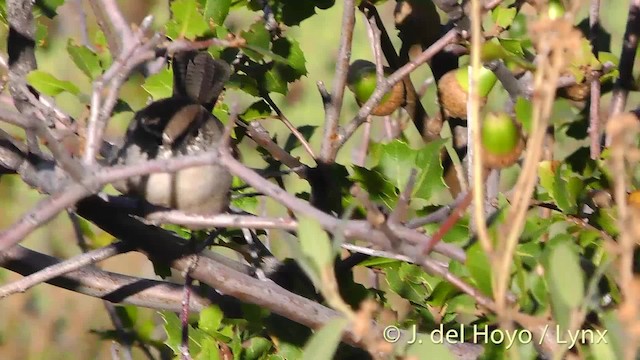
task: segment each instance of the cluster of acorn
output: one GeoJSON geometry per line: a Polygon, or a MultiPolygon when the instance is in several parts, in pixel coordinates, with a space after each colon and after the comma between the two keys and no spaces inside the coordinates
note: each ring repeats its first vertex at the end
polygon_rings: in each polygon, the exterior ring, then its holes
{"type": "MultiPolygon", "coordinates": [[[[484,165],[489,168],[503,168],[512,165],[519,159],[525,143],[520,124],[506,113],[488,113],[481,122],[482,145],[484,149],[484,165]]],[[[436,26],[431,26],[425,31],[424,23],[439,23],[439,16],[432,1],[398,0],[395,11],[395,20],[404,48],[420,45],[423,49],[431,45],[439,36],[436,26]]],[[[468,69],[464,67],[446,72],[438,81],[438,95],[444,119],[454,118],[466,120],[468,96],[468,69]]],[[[377,84],[375,63],[364,60],[356,60],[351,64],[348,74],[348,87],[355,95],[357,103],[361,106],[367,101],[374,91],[377,84]]],[[[395,84],[370,113],[376,116],[387,116],[405,104],[407,92],[405,80],[395,84]]],[[[558,89],[558,95],[578,102],[584,102],[590,94],[589,81],[584,80],[576,84],[558,89]]],[[[485,104],[489,93],[497,81],[495,74],[486,68],[482,68],[479,77],[478,89],[481,105],[485,104]]],[[[565,10],[562,0],[550,0],[545,6],[550,21],[564,16],[565,10]]],[[[584,58],[573,65],[581,68],[589,64],[590,59],[584,58]]],[[[391,69],[384,68],[385,77],[391,73],[391,69]]],[[[586,56],[592,56],[590,52],[586,56]]]]}
{"type": "MultiPolygon", "coordinates": [[[[481,125],[482,143],[484,150],[483,163],[489,168],[503,168],[515,164],[524,148],[524,139],[519,125],[507,113],[489,113],[484,118],[481,125]]],[[[468,99],[468,68],[461,68],[446,73],[438,83],[438,91],[444,115],[448,118],[467,119],[466,107],[468,99]]],[[[348,88],[354,93],[358,105],[362,106],[375,91],[377,83],[375,63],[364,60],[356,60],[350,66],[347,79],[348,88]]],[[[382,116],[389,115],[404,104],[406,91],[403,82],[398,82],[385,94],[377,106],[371,111],[371,115],[382,116]]],[[[494,73],[486,68],[482,68],[479,78],[479,94],[481,98],[481,103],[486,103],[487,96],[495,84],[497,79],[494,73]]],[[[384,68],[386,76],[390,73],[390,69],[384,68]]]]}

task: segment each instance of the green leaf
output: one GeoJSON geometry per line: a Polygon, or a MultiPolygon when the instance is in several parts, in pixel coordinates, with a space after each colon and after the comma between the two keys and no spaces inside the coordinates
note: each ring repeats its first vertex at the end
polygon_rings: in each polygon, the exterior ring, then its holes
{"type": "Polygon", "coordinates": [[[523,125],[523,129],[528,133],[530,133],[532,124],[533,108],[531,102],[522,97],[518,97],[515,106],[516,119],[523,125]]]}
{"type": "Polygon", "coordinates": [[[113,61],[107,42],[107,40],[103,32],[99,30],[97,30],[94,36],[93,42],[96,53],[103,68],[107,68],[110,67],[113,61]]]}
{"type": "MultiPolygon", "coordinates": [[[[284,146],[285,151],[290,152],[295,149],[301,146],[301,143],[297,136],[290,134],[287,139],[284,146]]],[[[296,128],[306,141],[309,141],[317,128],[317,126],[309,125],[304,125],[296,128]]]]}
{"type": "Polygon", "coordinates": [[[577,308],[582,303],[584,296],[584,275],[580,266],[578,256],[572,243],[573,241],[572,237],[567,234],[562,233],[557,235],[549,241],[549,247],[545,272],[545,276],[549,284],[549,291],[552,301],[552,306],[554,317],[562,329],[567,329],[571,312],[577,308]]]}
{"type": "Polygon", "coordinates": [[[393,208],[398,198],[398,195],[394,185],[377,169],[370,170],[363,167],[353,165],[353,174],[352,179],[366,190],[369,196],[372,201],[381,201],[389,208],[393,208]]]}
{"type": "MultiPolygon", "coordinates": [[[[57,14],[56,9],[64,3],[64,0],[36,0],[35,2],[36,10],[38,10],[45,16],[50,19],[54,18],[57,14]]],[[[37,13],[39,11],[36,11],[36,15],[37,13]]]]}
{"type": "Polygon", "coordinates": [[[450,299],[460,294],[460,290],[448,282],[444,281],[440,281],[435,287],[431,293],[428,300],[429,304],[436,307],[440,307],[446,305],[450,299]]]}
{"type": "Polygon", "coordinates": [[[218,347],[216,342],[211,339],[206,339],[201,343],[201,347],[198,354],[193,358],[196,360],[216,360],[220,359],[220,351],[218,347]]]}
{"type": "Polygon", "coordinates": [[[314,262],[318,269],[323,269],[328,266],[332,266],[334,258],[334,253],[331,241],[327,234],[317,221],[309,217],[304,216],[299,218],[298,234],[300,239],[301,248],[304,254],[314,262]]]}
{"type": "Polygon", "coordinates": [[[35,38],[37,47],[40,47],[45,48],[49,45],[47,35],[48,37],[48,27],[40,21],[36,21],[36,25],[35,38]]]}
{"type": "Polygon", "coordinates": [[[165,68],[159,72],[147,78],[142,86],[152,97],[155,101],[156,100],[167,98],[172,96],[173,90],[173,76],[170,70],[165,68]]]}
{"type": "Polygon", "coordinates": [[[383,175],[398,189],[403,189],[406,185],[411,170],[415,165],[415,161],[417,153],[414,149],[410,148],[408,144],[400,140],[395,140],[387,144],[380,145],[380,154],[379,167],[382,171],[383,175]]]}
{"type": "Polygon", "coordinates": [[[288,88],[288,83],[275,68],[274,68],[264,73],[264,87],[267,92],[273,92],[282,94],[286,95],[288,88]]]}
{"type": "Polygon", "coordinates": [[[490,263],[484,251],[477,242],[471,246],[467,252],[466,264],[470,274],[479,289],[486,295],[493,296],[492,283],[492,275],[490,263]]]}
{"type": "MultiPolygon", "coordinates": [[[[182,327],[180,318],[175,313],[167,311],[159,312],[165,323],[164,328],[167,338],[164,343],[173,351],[175,355],[181,354],[180,348],[182,339],[182,327]]],[[[195,349],[199,350],[199,348],[194,341],[193,337],[195,333],[195,329],[189,325],[189,349],[192,354],[196,353],[195,349]]]]}
{"type": "Polygon", "coordinates": [[[501,28],[505,29],[509,27],[513,21],[517,13],[517,9],[514,7],[496,7],[492,12],[492,18],[495,24],[501,28]]]}
{"type": "Polygon", "coordinates": [[[222,322],[224,315],[221,309],[216,305],[211,305],[201,310],[199,317],[198,327],[206,332],[211,333],[216,332],[219,328],[222,322]]]}
{"type": "Polygon", "coordinates": [[[450,352],[445,344],[441,342],[435,342],[431,336],[427,334],[416,334],[416,338],[406,349],[405,356],[422,360],[434,359],[443,360],[452,360],[457,359],[450,352]]]}
{"type": "Polygon", "coordinates": [[[240,90],[250,95],[255,96],[259,96],[260,92],[258,88],[258,84],[257,79],[249,76],[245,74],[239,74],[237,73],[232,75],[226,85],[227,88],[235,88],[240,90]]]}
{"type": "Polygon", "coordinates": [[[425,279],[422,281],[416,281],[418,276],[425,273],[420,268],[412,264],[402,263],[397,268],[393,266],[387,268],[385,272],[386,274],[386,281],[389,286],[389,289],[401,297],[412,302],[412,303],[424,306],[426,301],[429,296],[431,288],[429,283],[425,279]],[[415,281],[410,281],[412,279],[415,281]]]}
{"type": "Polygon", "coordinates": [[[223,24],[229,12],[232,0],[206,0],[204,8],[204,20],[211,18],[217,26],[223,24]]]}
{"type": "Polygon", "coordinates": [[[505,38],[501,38],[498,40],[503,49],[509,52],[518,56],[523,56],[525,55],[522,43],[522,40],[517,39],[505,38]]]}
{"type": "Polygon", "coordinates": [[[250,121],[267,118],[271,117],[272,108],[263,100],[259,101],[255,102],[249,106],[241,116],[245,121],[250,121]]]}
{"type": "Polygon", "coordinates": [[[600,51],[602,52],[598,52],[598,58],[599,62],[603,64],[607,62],[611,62],[615,67],[619,66],[619,60],[618,56],[610,52],[604,52],[600,51]]]}
{"type": "Polygon", "coordinates": [[[245,39],[249,48],[245,47],[243,51],[252,59],[257,61],[262,60],[265,54],[269,53],[271,36],[266,29],[263,21],[259,21],[252,24],[248,31],[241,32],[240,36],[245,39]]]}
{"type": "Polygon", "coordinates": [[[438,139],[430,142],[417,152],[415,164],[419,171],[417,175],[415,187],[413,193],[414,196],[431,202],[433,196],[439,192],[446,189],[447,187],[443,179],[443,167],[441,161],[441,150],[447,140],[445,139],[438,139]]]}
{"type": "Polygon", "coordinates": [[[202,35],[209,30],[208,24],[203,18],[198,9],[199,5],[196,0],[174,0],[171,4],[171,8],[173,16],[171,20],[167,25],[167,36],[173,39],[181,38],[194,39],[202,35]]]}
{"type": "Polygon", "coordinates": [[[268,351],[272,348],[273,344],[267,339],[263,337],[254,337],[249,340],[243,354],[243,359],[248,360],[256,360],[266,355],[268,351]]]}
{"type": "Polygon", "coordinates": [[[358,266],[367,267],[376,267],[385,268],[391,265],[399,266],[401,262],[402,261],[398,260],[382,257],[370,257],[365,260],[359,263],[358,266]]]}
{"type": "Polygon", "coordinates": [[[334,318],[329,321],[318,331],[314,334],[304,347],[302,360],[328,359],[332,359],[340,342],[343,331],[348,324],[348,320],[341,318],[334,318]]]}
{"type": "Polygon", "coordinates": [[[67,50],[73,61],[80,70],[92,80],[96,79],[98,77],[102,74],[102,70],[99,59],[95,53],[85,46],[75,45],[70,38],[67,44],[67,50]]]}
{"type": "Polygon", "coordinates": [[[578,209],[578,197],[584,187],[583,182],[563,164],[555,171],[555,178],[553,190],[553,196],[559,208],[566,214],[575,214],[578,209]]]}
{"type": "Polygon", "coordinates": [[[286,38],[279,38],[272,43],[272,52],[285,60],[284,63],[277,57],[273,58],[277,63],[275,67],[277,70],[288,83],[297,80],[302,76],[307,75],[306,62],[303,52],[298,42],[294,40],[286,38]]]}
{"type": "Polygon", "coordinates": [[[27,82],[44,95],[55,96],[65,91],[77,96],[80,92],[77,86],[70,82],[61,80],[46,72],[39,70],[35,70],[27,74],[27,82]]]}
{"type": "Polygon", "coordinates": [[[119,305],[115,307],[116,314],[120,320],[124,329],[132,329],[134,326],[138,317],[138,308],[132,305],[128,305],[122,306],[119,305]]]}

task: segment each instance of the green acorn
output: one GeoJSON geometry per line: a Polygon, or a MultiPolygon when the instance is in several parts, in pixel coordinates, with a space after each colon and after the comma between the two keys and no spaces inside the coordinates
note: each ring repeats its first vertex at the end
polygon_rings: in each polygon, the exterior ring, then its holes
{"type": "Polygon", "coordinates": [[[518,160],[524,148],[525,144],[520,127],[510,116],[505,113],[490,113],[486,115],[481,126],[481,139],[483,150],[483,161],[486,168],[500,169],[511,166],[518,160]]]}
{"type": "MultiPolygon", "coordinates": [[[[448,118],[454,118],[467,119],[468,90],[468,74],[469,72],[467,67],[449,71],[449,72],[442,76],[438,83],[438,94],[444,115],[448,118]]],[[[491,70],[482,67],[480,70],[478,87],[481,106],[485,104],[489,93],[495,85],[497,78],[491,70]]]]}
{"type": "MultiPolygon", "coordinates": [[[[375,64],[369,61],[363,60],[356,60],[349,67],[347,78],[347,83],[348,87],[354,94],[358,105],[362,106],[371,96],[375,90],[377,85],[376,70],[375,64]]],[[[372,115],[379,116],[384,116],[392,114],[396,109],[404,104],[405,100],[405,89],[404,84],[401,80],[393,86],[390,91],[385,94],[379,104],[371,112],[372,115]]],[[[385,75],[389,76],[391,72],[389,68],[385,68],[385,75]]]]}
{"type": "Polygon", "coordinates": [[[553,20],[558,19],[564,16],[566,10],[565,9],[564,5],[561,0],[549,0],[547,11],[547,12],[549,19],[553,20]]]}

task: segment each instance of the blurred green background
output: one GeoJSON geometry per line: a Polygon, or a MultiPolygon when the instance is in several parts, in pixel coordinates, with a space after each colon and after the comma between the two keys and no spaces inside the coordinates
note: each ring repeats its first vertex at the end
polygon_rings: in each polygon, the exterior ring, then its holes
{"type": "MultiPolygon", "coordinates": [[[[110,342],[98,340],[97,335],[90,333],[91,329],[106,330],[112,327],[101,301],[47,285],[40,285],[24,293],[0,300],[0,359],[110,359],[110,342]]],[[[274,100],[295,125],[322,125],[324,114],[316,83],[322,80],[331,89],[340,32],[342,2],[338,0],[335,6],[302,22],[301,26],[286,29],[288,36],[298,40],[306,57],[308,75],[292,85],[287,96],[274,95],[274,100]]],[[[66,50],[68,37],[81,43],[81,22],[79,4],[86,15],[89,31],[89,40],[93,38],[96,27],[88,1],[67,1],[58,10],[58,15],[53,21],[39,20],[49,31],[49,40],[38,48],[37,57],[39,68],[53,74],[60,79],[72,81],[86,94],[91,94],[91,84],[73,64],[66,50]]],[[[45,253],[64,258],[78,254],[70,221],[66,214],[62,214],[49,224],[31,234],[23,245],[45,253]]],[[[44,197],[13,176],[3,176],[0,180],[0,228],[6,228],[44,197]]],[[[603,2],[602,24],[612,35],[612,53],[619,54],[629,1],[613,0],[603,2]]],[[[129,23],[139,23],[149,12],[155,16],[155,27],[160,29],[169,17],[167,1],[119,1],[120,5],[129,23]]],[[[152,266],[143,255],[132,253],[103,262],[101,266],[108,270],[139,276],[154,277],[152,266]]],[[[139,76],[133,76],[120,94],[136,111],[148,103],[148,95],[141,86],[143,79],[139,76]]],[[[353,44],[352,59],[362,58],[371,59],[371,50],[361,15],[357,14],[357,21],[353,44]]],[[[261,15],[242,10],[231,12],[226,24],[234,33],[245,29],[261,15]]],[[[56,98],[57,104],[77,120],[86,116],[84,106],[71,94],[62,94],[56,98]]],[[[112,119],[107,136],[113,140],[121,136],[132,114],[124,113],[112,119]]],[[[391,36],[398,45],[393,24],[394,1],[378,6],[391,36]]],[[[229,105],[237,102],[242,109],[257,100],[237,91],[228,91],[224,100],[229,105]]],[[[347,91],[341,118],[342,123],[347,122],[358,110],[352,95],[347,91]]],[[[362,141],[361,129],[340,154],[338,161],[344,164],[352,162],[352,147],[362,141]]],[[[265,120],[264,125],[283,142],[288,135],[286,129],[276,120],[265,120]]],[[[422,102],[430,114],[436,112],[435,85],[431,84],[422,102]]],[[[490,98],[488,108],[502,108],[505,95],[502,90],[494,90],[490,98]]],[[[431,76],[427,66],[423,66],[411,76],[417,87],[431,76]]],[[[244,161],[251,166],[261,166],[261,160],[246,146],[242,151],[244,161]]],[[[288,176],[290,191],[308,191],[307,184],[288,176]]],[[[5,59],[7,28],[4,24],[0,28],[0,50],[5,59]]],[[[110,236],[97,230],[92,241],[97,245],[111,241],[110,236]]],[[[0,268],[0,283],[6,283],[20,277],[0,268]]],[[[0,96],[0,106],[13,108],[9,94],[6,90],[0,96]]],[[[318,152],[322,131],[319,127],[311,141],[313,149],[318,152]]],[[[299,148],[292,153],[308,164],[314,164],[308,155],[299,148]]],[[[382,132],[378,122],[373,128],[372,137],[380,140],[382,132]]],[[[588,3],[583,2],[577,21],[586,17],[588,3]]],[[[407,131],[409,137],[419,144],[416,132],[410,127],[407,131]]],[[[22,136],[18,130],[7,125],[0,125],[17,136],[22,136]]],[[[638,98],[635,93],[629,100],[629,107],[636,107],[638,98]]],[[[603,114],[607,113],[609,94],[603,98],[603,114]]],[[[141,316],[149,318],[154,316],[154,312],[146,309],[141,316]]],[[[156,334],[162,334],[161,322],[157,322],[156,334]]],[[[133,355],[142,359],[142,353],[136,350],[133,355]]]]}

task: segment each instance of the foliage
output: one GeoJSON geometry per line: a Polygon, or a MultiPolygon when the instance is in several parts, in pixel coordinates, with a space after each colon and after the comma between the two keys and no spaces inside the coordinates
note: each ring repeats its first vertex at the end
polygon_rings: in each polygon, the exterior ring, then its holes
{"type": "MultiPolygon", "coordinates": [[[[621,270],[634,273],[635,269],[620,270],[613,265],[620,254],[613,250],[630,227],[621,218],[620,198],[605,205],[596,201],[595,194],[613,193],[617,177],[626,177],[612,170],[613,155],[607,151],[595,159],[589,158],[588,135],[589,103],[556,97],[549,116],[549,132],[558,142],[559,153],[536,163],[534,175],[537,179],[506,274],[498,274],[499,253],[488,254],[477,237],[471,211],[446,227],[444,219],[406,230],[415,236],[440,234],[442,244],[462,250],[464,257],[440,257],[422,253],[422,243],[411,243],[396,233],[389,219],[403,211],[401,225],[437,212],[457,195],[445,174],[452,166],[444,161],[444,149],[454,143],[450,136],[433,140],[415,135],[412,121],[396,117],[370,119],[371,135],[358,145],[349,141],[349,149],[366,149],[365,160],[338,164],[345,178],[301,181],[292,174],[277,174],[275,182],[292,194],[296,183],[298,200],[317,201],[319,187],[323,199],[338,194],[343,208],[319,209],[341,218],[338,227],[351,220],[366,222],[369,229],[388,236],[391,246],[386,250],[341,273],[337,259],[343,241],[340,231],[302,212],[296,212],[297,236],[285,233],[274,247],[277,257],[294,257],[299,278],[292,276],[286,290],[334,308],[341,317],[328,320],[312,332],[266,308],[244,303],[238,314],[230,315],[217,305],[211,305],[189,318],[186,330],[176,312],[159,311],[164,331],[162,337],[153,331],[159,321],[139,315],[137,306],[118,306],[116,316],[133,339],[131,343],[177,358],[183,354],[183,331],[188,330],[188,351],[193,359],[262,359],[302,359],[366,357],[366,353],[339,341],[350,327],[365,327],[372,320],[402,329],[415,329],[420,342],[409,345],[376,336],[378,341],[393,344],[395,355],[422,358],[456,358],[433,334],[453,334],[448,343],[481,343],[485,358],[536,358],[540,353],[550,355],[536,336],[541,324],[553,330],[554,353],[561,357],[566,350],[586,359],[624,358],[627,322],[636,321],[637,314],[626,308],[637,293],[621,285],[621,270]],[[506,276],[509,306],[513,308],[515,327],[505,327],[495,297],[500,276],[506,276]],[[366,313],[363,300],[375,300],[376,309],[366,313]],[[631,321],[620,315],[625,309],[633,314],[631,321]],[[403,204],[407,185],[411,202],[403,204]],[[375,283],[366,280],[362,274],[375,276],[375,283]],[[413,246],[408,254],[401,247],[413,246]]],[[[334,0],[173,0],[170,20],[160,28],[169,40],[243,39],[239,46],[211,46],[206,50],[233,65],[234,71],[225,89],[243,100],[241,108],[233,108],[227,97],[217,104],[213,113],[226,123],[237,112],[241,124],[266,123],[271,119],[287,120],[271,99],[293,98],[296,84],[309,83],[310,69],[303,41],[296,37],[296,28],[305,26],[305,21],[334,6],[334,0]],[[253,22],[239,29],[228,19],[248,12],[253,22]],[[272,20],[279,28],[270,29],[272,20]]],[[[487,38],[481,50],[483,62],[499,61],[514,74],[542,71],[534,58],[542,52],[528,32],[533,25],[550,21],[544,7],[528,9],[531,14],[527,19],[516,5],[508,1],[497,6],[484,16],[487,38]]],[[[592,45],[584,36],[574,46],[578,55],[563,67],[560,75],[574,77],[571,86],[583,84],[595,72],[606,72],[598,80],[606,93],[621,74],[621,60],[610,51],[592,52],[592,45]]],[[[64,38],[69,58],[89,83],[99,82],[113,64],[104,35],[98,30],[90,45],[64,38]]],[[[26,76],[27,83],[41,94],[60,99],[62,95],[74,97],[83,107],[91,107],[91,87],[82,87],[58,74],[36,69],[26,76]]],[[[503,183],[487,225],[490,241],[495,247],[514,220],[508,216],[513,205],[512,184],[503,183]]],[[[243,157],[266,172],[280,171],[283,163],[261,144],[258,151],[246,128],[238,127],[234,134],[243,157]]],[[[535,134],[540,106],[534,93],[512,94],[512,115],[527,136],[535,134]]],[[[302,137],[267,137],[287,154],[303,151],[303,143],[323,137],[323,131],[301,119],[290,119],[302,137]]],[[[141,80],[145,95],[155,100],[171,97],[173,86],[172,69],[165,67],[141,80]]],[[[264,203],[250,196],[258,190],[236,177],[233,207],[258,216],[264,203]]],[[[212,245],[240,250],[247,241],[239,229],[223,229],[212,245]]],[[[181,226],[167,225],[163,227],[199,245],[209,236],[203,232],[189,231],[181,226]]],[[[36,1],[36,16],[52,19],[63,1],[36,1]]],[[[142,96],[121,93],[113,113],[131,112],[142,96]]],[[[499,81],[484,112],[507,104],[505,88],[499,81]]],[[[632,155],[626,163],[631,191],[640,184],[632,155]]],[[[104,246],[91,227],[83,219],[81,232],[90,240],[104,246]]],[[[95,331],[102,339],[123,340],[117,330],[95,331]]],[[[170,278],[168,265],[154,261],[155,275],[170,278]]],[[[51,37],[44,28],[38,28],[38,47],[43,47],[51,37]]],[[[635,219],[640,205],[631,203],[623,208],[635,219]]],[[[349,108],[343,110],[342,125],[357,113],[349,108]]],[[[521,174],[522,162],[501,173],[521,174]]],[[[261,230],[255,238],[271,241],[271,234],[261,230]]],[[[324,110],[319,95],[313,117],[324,110]]],[[[1,4],[0,19],[7,22],[6,8],[1,4]]],[[[306,165],[311,169],[320,168],[320,159],[306,165]]],[[[458,61],[460,69],[469,65],[465,56],[458,61]]],[[[319,32],[341,30],[333,24],[319,32]]],[[[357,345],[373,352],[374,344],[357,345]]],[[[385,1],[369,4],[382,9],[385,1]]],[[[638,144],[636,132],[631,144],[638,144]]],[[[425,49],[433,44],[418,44],[425,49]]]]}

